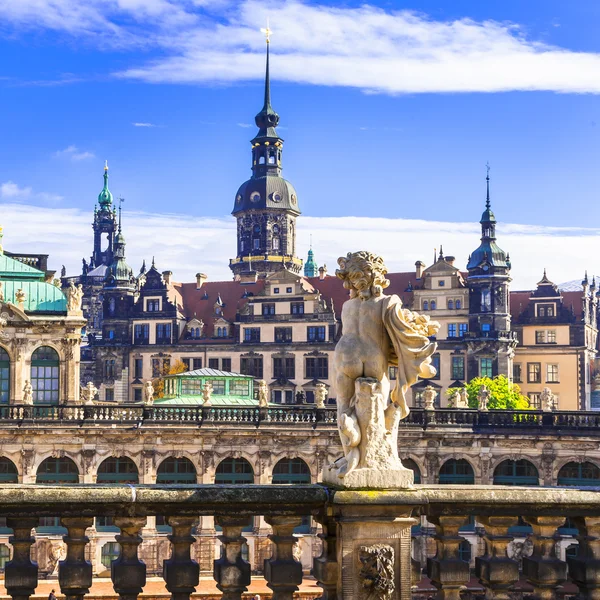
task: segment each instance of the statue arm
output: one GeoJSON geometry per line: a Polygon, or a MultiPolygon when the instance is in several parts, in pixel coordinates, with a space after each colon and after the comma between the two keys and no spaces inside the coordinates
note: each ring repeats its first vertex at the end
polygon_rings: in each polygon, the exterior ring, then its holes
{"type": "Polygon", "coordinates": [[[398,372],[396,385],[391,394],[391,401],[401,409],[401,418],[405,417],[409,411],[406,401],[406,394],[409,388],[417,382],[418,378],[429,378],[435,375],[436,371],[431,365],[431,356],[436,350],[437,344],[429,340],[428,336],[436,333],[439,328],[439,324],[429,321],[427,318],[402,308],[401,298],[394,296],[386,297],[383,312],[384,324],[393,348],[391,355],[391,364],[397,364],[398,372]]]}

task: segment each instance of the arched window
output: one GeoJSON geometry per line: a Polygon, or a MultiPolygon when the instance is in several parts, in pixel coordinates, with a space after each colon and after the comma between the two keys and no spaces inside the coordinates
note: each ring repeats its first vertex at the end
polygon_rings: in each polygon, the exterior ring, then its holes
{"type": "Polygon", "coordinates": [[[221,327],[218,327],[217,330],[217,337],[222,337],[222,332],[221,327]]]}
{"type": "Polygon", "coordinates": [[[101,560],[102,564],[106,569],[110,569],[113,561],[117,559],[120,555],[120,544],[116,542],[108,542],[102,546],[101,553],[101,560]]]}
{"type": "Polygon", "coordinates": [[[471,545],[467,540],[463,540],[459,546],[459,559],[470,563],[472,554],[472,550],[471,545]]]}
{"type": "Polygon", "coordinates": [[[197,475],[196,470],[192,462],[186,458],[179,458],[171,457],[164,460],[160,465],[158,469],[156,483],[165,484],[193,484],[197,483],[197,475]]]}
{"type": "MultiPolygon", "coordinates": [[[[130,458],[124,457],[110,457],[103,461],[100,465],[97,472],[97,483],[124,484],[135,484],[139,483],[139,477],[137,468],[135,464],[130,458]]],[[[103,531],[110,531],[118,529],[114,526],[112,517],[96,517],[96,529],[103,531]]]]}
{"type": "Polygon", "coordinates": [[[412,470],[414,474],[414,484],[421,484],[421,475],[420,470],[417,464],[411,459],[407,458],[408,459],[402,459],[402,463],[404,467],[412,470]]]}
{"type": "Polygon", "coordinates": [[[436,302],[435,300],[431,300],[430,307],[431,305],[431,310],[436,310],[436,302]]]}
{"type": "Polygon", "coordinates": [[[57,353],[53,348],[46,346],[42,346],[35,350],[31,359],[31,383],[33,390],[33,400],[34,404],[58,404],[59,400],[59,357],[57,353]]]}
{"type": "Polygon", "coordinates": [[[475,478],[473,469],[468,461],[464,459],[450,459],[443,464],[439,473],[439,484],[475,484],[475,478]]]}
{"type": "MultiPolygon", "coordinates": [[[[254,472],[249,462],[243,458],[226,458],[217,467],[215,475],[215,484],[254,484],[254,472]]],[[[252,531],[253,521],[251,517],[248,524],[242,531],[252,531]]],[[[216,526],[215,529],[221,531],[220,527],[216,526]]]]}
{"type": "Polygon", "coordinates": [[[265,158],[264,156],[260,156],[259,159],[259,165],[261,165],[265,164],[265,158]]]}
{"type": "Polygon", "coordinates": [[[227,327],[223,327],[222,330],[222,337],[227,337],[228,333],[227,332],[227,327]]]}
{"type": "Polygon", "coordinates": [[[18,483],[18,471],[16,466],[12,461],[5,457],[0,457],[0,483],[18,483]]]}
{"type": "Polygon", "coordinates": [[[519,460],[506,460],[499,464],[494,471],[493,482],[496,485],[533,486],[539,486],[539,474],[537,468],[530,462],[524,459],[519,460]]]}
{"type": "MultiPolygon", "coordinates": [[[[75,484],[79,482],[79,473],[76,465],[70,458],[63,457],[61,458],[47,458],[38,466],[36,477],[36,483],[41,484],[75,484]]],[[[37,529],[38,532],[53,533],[66,533],[67,529],[60,526],[60,517],[40,517],[40,525],[37,529]]]]}
{"type": "Polygon", "coordinates": [[[582,463],[576,462],[570,462],[564,465],[560,470],[558,474],[557,483],[560,486],[600,486],[600,468],[593,463],[587,461],[582,463]]]}
{"type": "Polygon", "coordinates": [[[423,310],[428,310],[429,306],[428,305],[428,301],[426,300],[424,301],[423,302],[423,310]]]}
{"type": "Polygon", "coordinates": [[[447,302],[447,306],[450,310],[454,309],[454,303],[452,299],[449,299],[447,302]]]}
{"type": "Polygon", "coordinates": [[[455,307],[457,310],[461,308],[461,300],[459,299],[457,299],[455,303],[455,307]]]}
{"type": "Polygon", "coordinates": [[[8,404],[10,392],[10,359],[8,353],[2,348],[0,348],[0,404],[8,404]]]}
{"type": "MultiPolygon", "coordinates": [[[[286,458],[279,461],[273,469],[272,484],[294,484],[299,485],[311,483],[311,476],[309,467],[302,459],[296,458],[292,459],[286,458]]],[[[294,533],[310,533],[310,516],[303,516],[301,525],[294,528],[294,533]]]]}

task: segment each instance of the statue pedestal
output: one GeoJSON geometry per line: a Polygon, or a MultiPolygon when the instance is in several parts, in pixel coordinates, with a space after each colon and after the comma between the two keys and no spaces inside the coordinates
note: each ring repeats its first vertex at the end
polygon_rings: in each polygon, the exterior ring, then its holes
{"type": "Polygon", "coordinates": [[[386,470],[367,468],[357,468],[347,475],[342,479],[338,478],[337,474],[333,471],[326,471],[323,478],[325,483],[351,489],[409,489],[413,487],[414,481],[414,474],[412,470],[403,467],[400,469],[390,469],[386,470]]]}

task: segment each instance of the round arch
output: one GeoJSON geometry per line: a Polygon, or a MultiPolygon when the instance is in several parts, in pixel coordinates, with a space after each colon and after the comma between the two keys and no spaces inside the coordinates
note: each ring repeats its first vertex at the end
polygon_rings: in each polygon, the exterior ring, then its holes
{"type": "Polygon", "coordinates": [[[132,459],[127,457],[109,457],[100,464],[97,471],[97,483],[126,484],[135,484],[139,483],[139,475],[137,467],[132,459]]]}
{"type": "Polygon", "coordinates": [[[272,476],[272,484],[311,484],[311,473],[308,464],[300,458],[283,458],[276,463],[273,469],[272,476]]]}
{"type": "Polygon", "coordinates": [[[418,465],[413,459],[409,458],[402,458],[401,461],[404,467],[413,471],[414,475],[414,484],[420,484],[422,480],[421,471],[418,465]]]}
{"type": "Polygon", "coordinates": [[[475,482],[475,475],[474,470],[470,463],[465,459],[448,459],[441,467],[438,475],[440,484],[454,484],[473,485],[475,482]]]}
{"type": "Polygon", "coordinates": [[[31,355],[30,378],[33,394],[33,404],[56,405],[59,403],[60,391],[60,356],[58,351],[53,347],[49,345],[43,345],[36,348],[31,355]]]}
{"type": "Polygon", "coordinates": [[[525,459],[514,460],[508,459],[499,463],[494,470],[493,483],[495,485],[530,486],[539,486],[539,473],[537,467],[532,463],[525,459]]]}
{"type": "Polygon", "coordinates": [[[0,483],[18,483],[18,470],[15,464],[9,459],[5,457],[0,457],[0,483]]]}
{"type": "Polygon", "coordinates": [[[228,457],[221,461],[217,467],[215,473],[215,484],[250,484],[254,483],[254,471],[249,461],[244,458],[238,458],[228,457]]]}
{"type": "Polygon", "coordinates": [[[39,464],[36,473],[36,483],[69,484],[79,482],[79,471],[74,461],[67,457],[62,457],[58,458],[52,457],[48,457],[39,464]]]}
{"type": "Polygon", "coordinates": [[[600,486],[600,468],[595,464],[589,461],[579,462],[572,461],[567,463],[560,468],[557,478],[557,485],[562,486],[600,486]]]}
{"type": "Polygon", "coordinates": [[[156,484],[193,484],[197,483],[197,474],[196,469],[191,460],[184,457],[179,458],[173,457],[168,457],[158,466],[156,484]]]}

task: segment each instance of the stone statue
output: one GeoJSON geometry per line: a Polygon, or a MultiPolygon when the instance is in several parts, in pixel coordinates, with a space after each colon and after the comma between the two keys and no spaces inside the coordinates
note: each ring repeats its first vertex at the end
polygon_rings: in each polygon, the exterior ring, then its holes
{"type": "Polygon", "coordinates": [[[66,269],[65,265],[62,265],[61,270],[61,278],[66,276],[66,269]]]}
{"type": "Polygon", "coordinates": [[[296,404],[305,404],[306,396],[303,390],[299,390],[296,394],[295,396],[296,404]]]}
{"type": "Polygon", "coordinates": [[[382,258],[366,251],[359,251],[339,259],[336,275],[350,292],[350,299],[345,302],[342,309],[342,336],[335,347],[334,362],[338,417],[338,424],[344,456],[331,466],[325,477],[329,483],[343,483],[345,487],[378,488],[407,488],[413,484],[413,472],[403,466],[398,455],[398,422],[409,413],[406,399],[407,390],[421,378],[430,378],[437,372],[431,365],[431,355],[436,351],[436,344],[428,339],[439,330],[439,323],[430,321],[428,317],[403,308],[399,297],[383,295],[383,290],[390,285],[385,277],[387,271],[382,258]],[[390,392],[389,366],[398,366],[396,387],[390,392]]]}
{"type": "Polygon", "coordinates": [[[490,397],[490,392],[486,385],[481,385],[480,389],[477,396],[478,402],[478,411],[489,411],[488,405],[490,397]]]}
{"type": "Polygon", "coordinates": [[[540,402],[542,411],[547,412],[552,412],[555,407],[555,396],[552,392],[550,388],[545,387],[540,395],[540,402]]]}
{"type": "Polygon", "coordinates": [[[448,400],[448,408],[457,408],[461,401],[460,396],[460,392],[456,388],[448,400]]]}
{"type": "Polygon", "coordinates": [[[23,390],[23,404],[28,405],[32,405],[33,403],[33,389],[31,384],[29,380],[25,380],[25,384],[23,390]]]}
{"type": "Polygon", "coordinates": [[[206,381],[203,386],[202,388],[203,404],[205,406],[210,406],[211,404],[211,396],[213,392],[213,388],[212,384],[208,381],[206,381]]]}
{"type": "Polygon", "coordinates": [[[425,389],[423,393],[423,401],[425,410],[435,410],[435,400],[437,396],[437,393],[434,387],[429,384],[425,389]]]}
{"type": "Polygon", "coordinates": [[[152,405],[154,401],[154,395],[155,391],[151,380],[147,380],[144,386],[144,403],[147,405],[152,405]]]}
{"type": "Polygon", "coordinates": [[[22,311],[24,308],[24,303],[26,298],[26,294],[24,290],[20,288],[15,292],[15,299],[17,303],[18,309],[19,307],[22,311]]]}
{"type": "Polygon", "coordinates": [[[78,284],[76,287],[72,281],[71,281],[67,290],[67,308],[68,312],[80,312],[83,296],[83,291],[82,284],[78,284]]]}
{"type": "Polygon", "coordinates": [[[315,396],[316,408],[321,409],[325,408],[328,391],[326,385],[322,383],[318,383],[315,387],[315,396]]]}
{"type": "Polygon", "coordinates": [[[90,380],[85,387],[81,386],[81,397],[83,401],[86,405],[94,405],[94,400],[99,391],[90,380]]]}
{"type": "Polygon", "coordinates": [[[469,404],[467,388],[463,387],[460,391],[460,400],[455,407],[459,408],[463,408],[467,409],[469,408],[469,404]]]}
{"type": "Polygon", "coordinates": [[[58,575],[60,561],[65,560],[67,553],[67,546],[63,541],[53,540],[51,543],[50,549],[48,555],[48,564],[49,570],[47,571],[53,575],[58,575]]]}
{"type": "Polygon", "coordinates": [[[269,400],[269,392],[267,383],[264,379],[260,379],[258,383],[258,395],[259,407],[263,408],[268,406],[269,400]]]}
{"type": "Polygon", "coordinates": [[[82,260],[82,273],[83,275],[87,275],[89,269],[87,261],[86,261],[84,257],[82,260]]]}

